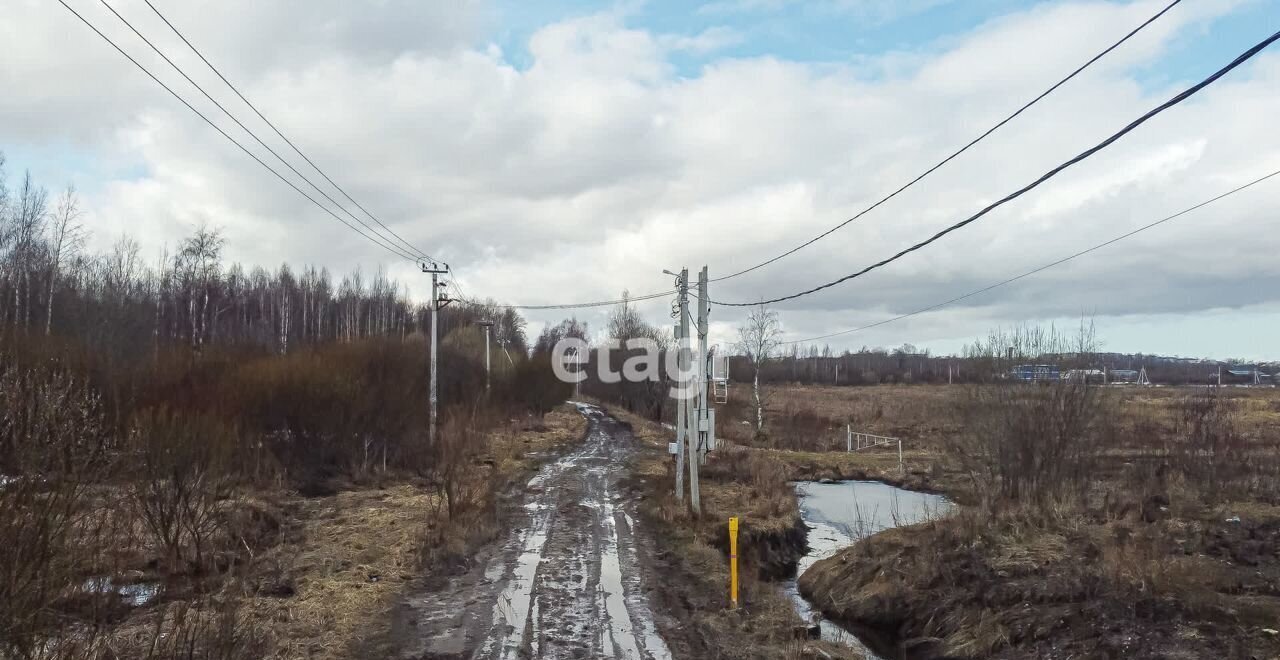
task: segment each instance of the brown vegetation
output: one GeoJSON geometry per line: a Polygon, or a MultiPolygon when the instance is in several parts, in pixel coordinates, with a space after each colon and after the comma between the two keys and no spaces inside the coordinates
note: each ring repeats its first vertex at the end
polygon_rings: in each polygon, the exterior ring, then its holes
{"type": "Polygon", "coordinates": [[[831,616],[871,627],[903,643],[913,657],[1200,657],[1222,653],[1229,657],[1275,657],[1280,644],[1272,630],[1280,614],[1280,601],[1273,586],[1280,578],[1280,473],[1274,390],[1109,390],[1102,394],[1114,399],[1085,409],[1088,426],[1071,426],[1070,411],[1081,411],[1080,392],[1053,391],[1054,387],[1022,386],[1022,393],[983,392],[980,400],[1005,402],[985,414],[969,394],[958,400],[964,414],[973,415],[976,434],[957,434],[946,445],[972,454],[956,456],[979,503],[942,519],[878,534],[817,565],[801,578],[801,588],[831,616]],[[1043,462],[1056,455],[1058,466],[1043,462]]]}
{"type": "Polygon", "coordinates": [[[795,563],[804,550],[805,532],[784,467],[753,450],[729,449],[712,453],[701,474],[703,516],[695,517],[673,497],[674,474],[666,450],[669,433],[656,423],[616,410],[612,414],[630,423],[642,449],[632,461],[633,486],[644,494],[641,512],[661,540],[657,572],[664,577],[662,589],[655,594],[658,604],[684,625],[661,632],[677,657],[778,659],[787,658],[850,657],[848,650],[809,640],[792,604],[771,581],[794,571],[795,563]],[[729,610],[727,517],[740,517],[740,609],[729,610]]]}

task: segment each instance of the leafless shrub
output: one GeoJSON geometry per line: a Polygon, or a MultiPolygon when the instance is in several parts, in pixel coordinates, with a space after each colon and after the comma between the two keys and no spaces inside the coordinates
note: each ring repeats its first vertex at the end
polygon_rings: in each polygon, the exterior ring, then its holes
{"type": "Polygon", "coordinates": [[[130,485],[132,497],[138,514],[157,545],[163,550],[169,571],[179,571],[185,561],[198,571],[206,569],[211,540],[219,532],[223,519],[219,514],[219,501],[229,494],[232,480],[226,465],[235,437],[234,431],[217,419],[207,415],[193,414],[180,415],[168,410],[146,410],[138,416],[131,434],[131,459],[136,460],[137,475],[130,485]]]}
{"type": "Polygon", "coordinates": [[[97,396],[84,383],[62,370],[22,370],[10,367],[0,372],[0,492],[0,657],[26,658],[35,655],[51,632],[70,624],[62,607],[80,588],[83,572],[97,563],[102,520],[85,511],[93,484],[103,480],[109,468],[105,453],[109,437],[103,429],[97,396]]]}
{"type": "MultiPolygon", "coordinates": [[[[1105,387],[1086,376],[1027,383],[1008,378],[986,385],[971,386],[963,405],[964,431],[947,440],[946,452],[972,476],[976,490],[989,501],[1024,501],[1043,506],[1084,495],[1097,454],[1111,434],[1105,387]]],[[[1009,333],[998,332],[971,352],[984,355],[1005,370],[1024,361],[1052,361],[1063,370],[1087,368],[1096,344],[1091,326],[1082,326],[1078,335],[1071,336],[1038,329],[1019,328],[1009,333]]]]}
{"type": "Polygon", "coordinates": [[[436,486],[446,505],[449,518],[453,519],[474,509],[483,507],[484,495],[487,491],[481,471],[475,459],[487,447],[487,434],[481,423],[479,412],[473,407],[452,408],[445,418],[434,451],[433,475],[436,486]]]}
{"type": "Polygon", "coordinates": [[[1241,495],[1248,486],[1242,482],[1250,470],[1247,442],[1236,427],[1237,403],[1223,396],[1217,388],[1206,388],[1203,392],[1184,399],[1179,406],[1173,432],[1169,439],[1169,454],[1171,463],[1200,491],[1200,496],[1210,501],[1241,495]]]}

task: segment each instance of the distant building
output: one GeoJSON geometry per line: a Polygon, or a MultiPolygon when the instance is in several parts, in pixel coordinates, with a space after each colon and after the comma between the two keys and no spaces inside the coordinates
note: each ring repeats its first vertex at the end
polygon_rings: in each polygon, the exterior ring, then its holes
{"type": "Polygon", "coordinates": [[[1100,369],[1073,369],[1065,372],[1061,375],[1063,380],[1089,382],[1106,383],[1106,373],[1100,369]]]}
{"type": "Polygon", "coordinates": [[[1055,381],[1061,378],[1060,368],[1056,365],[1017,365],[1011,371],[1011,376],[1017,380],[1027,382],[1050,381],[1055,381]]]}
{"type": "Polygon", "coordinates": [[[1109,380],[1113,383],[1137,383],[1139,379],[1140,373],[1138,370],[1123,369],[1112,369],[1109,373],[1109,380]]]}
{"type": "Polygon", "coordinates": [[[1220,384],[1241,385],[1270,385],[1274,383],[1274,375],[1263,372],[1258,366],[1237,366],[1230,368],[1221,368],[1220,384]]]}
{"type": "Polygon", "coordinates": [[[1139,370],[1123,369],[1113,369],[1108,371],[1108,381],[1110,384],[1123,385],[1133,384],[1140,385],[1151,385],[1150,379],[1148,378],[1145,367],[1139,370]]]}

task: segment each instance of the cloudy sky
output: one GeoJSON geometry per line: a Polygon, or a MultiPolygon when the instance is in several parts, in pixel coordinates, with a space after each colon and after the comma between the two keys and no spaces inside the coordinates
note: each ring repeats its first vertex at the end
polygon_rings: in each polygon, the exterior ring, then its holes
{"type": "MultiPolygon", "coordinates": [[[[415,245],[452,264],[466,294],[517,304],[563,303],[661,291],[672,283],[662,270],[708,266],[715,277],[777,255],[849,217],[968,141],[1168,4],[1148,1],[879,0],[549,1],[152,0],[256,105],[361,203],[415,245]]],[[[97,249],[127,231],[153,256],[203,222],[223,229],[230,258],[259,265],[319,263],[336,271],[385,268],[422,294],[424,277],[300,198],[165,93],[53,0],[8,0],[0,17],[0,145],[13,171],[26,169],[51,188],[72,182],[83,192],[97,249]]],[[[955,235],[872,274],[777,308],[790,339],[826,334],[908,312],[1008,277],[1153,221],[1280,168],[1280,45],[1104,152],[955,235]]],[[[1109,350],[1280,359],[1280,177],[1095,254],[941,310],[829,340],[834,349],[912,343],[945,352],[1001,324],[1095,321],[1109,350]]],[[[1087,72],[908,192],[818,243],[768,267],[712,286],[716,300],[747,301],[784,294],[850,273],[964,217],[1093,144],[1280,29],[1280,0],[1187,0],[1087,72]]],[[[139,0],[109,1],[266,140],[266,130],[139,0]]],[[[229,132],[235,128],[94,0],[66,0],[229,132]]],[[[720,307],[713,311],[715,340],[730,342],[740,312],[720,307]]],[[[643,305],[653,322],[667,323],[668,300],[643,305]]],[[[582,310],[575,314],[599,328],[605,310],[582,310]]],[[[567,314],[531,312],[534,329],[567,314]]]]}

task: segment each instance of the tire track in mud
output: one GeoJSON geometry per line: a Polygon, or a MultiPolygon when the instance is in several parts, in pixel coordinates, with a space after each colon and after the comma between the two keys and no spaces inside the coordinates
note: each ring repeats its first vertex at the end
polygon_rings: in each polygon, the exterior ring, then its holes
{"type": "Polygon", "coordinates": [[[640,556],[632,514],[634,506],[617,485],[633,443],[629,429],[593,405],[576,404],[589,423],[583,445],[541,469],[528,483],[522,498],[512,503],[508,518],[511,530],[503,543],[480,554],[472,571],[407,599],[399,628],[412,630],[404,658],[440,658],[482,660],[616,658],[623,660],[668,660],[672,655],[659,634],[644,589],[640,556]]]}

